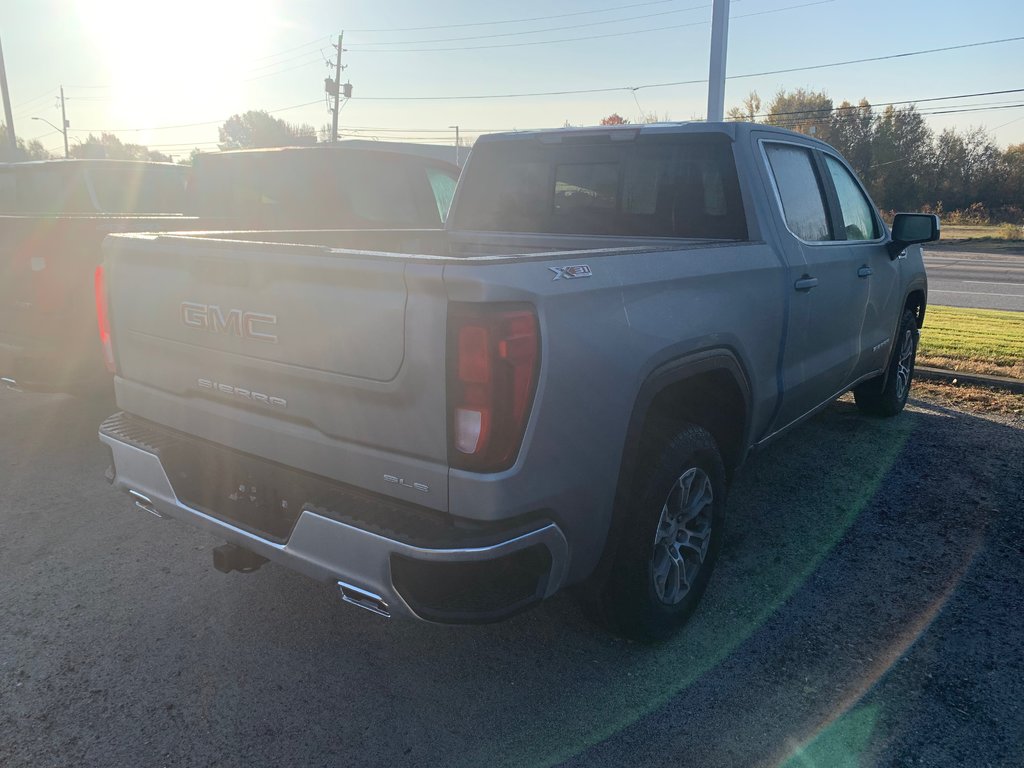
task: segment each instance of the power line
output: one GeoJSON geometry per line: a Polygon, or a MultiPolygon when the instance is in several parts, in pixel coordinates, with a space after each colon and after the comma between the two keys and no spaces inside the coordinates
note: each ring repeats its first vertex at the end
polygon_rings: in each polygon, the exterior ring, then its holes
{"type": "MultiPolygon", "coordinates": [[[[538,34],[563,30],[598,26],[671,15],[710,8],[710,3],[685,8],[628,17],[565,26],[551,27],[542,29],[469,36],[415,40],[368,42],[359,43],[358,45],[388,46],[393,45],[412,45],[471,40],[491,39],[495,38],[538,34]]],[[[830,3],[835,0],[826,0],[830,3]]],[[[360,50],[357,45],[356,50],[360,50]]]]}
{"type": "Polygon", "coordinates": [[[300,69],[304,69],[308,68],[314,64],[321,65],[322,60],[318,55],[317,59],[307,61],[306,63],[298,65],[281,70],[271,72],[243,79],[241,82],[250,82],[275,76],[300,69]]]}
{"type": "Polygon", "coordinates": [[[52,96],[57,92],[58,88],[52,88],[45,93],[33,98],[14,105],[12,109],[19,109],[27,105],[52,96]]]}
{"type": "Polygon", "coordinates": [[[974,109],[970,108],[960,109],[952,109],[941,111],[934,111],[923,113],[930,116],[962,113],[984,111],[994,111],[1008,109],[1014,109],[1024,107],[1024,102],[1011,105],[995,106],[974,109]]]}
{"type": "MultiPolygon", "coordinates": [[[[1015,109],[1024,107],[1024,102],[1019,103],[993,106],[975,107],[966,107],[962,109],[933,109],[929,111],[916,111],[921,117],[931,117],[949,114],[981,112],[996,111],[1008,109],[1015,109]]],[[[773,122],[769,124],[778,127],[792,127],[805,124],[809,121],[796,118],[789,118],[773,122]]]]}
{"type": "Polygon", "coordinates": [[[253,62],[266,60],[267,59],[282,55],[306,48],[314,45],[321,46],[325,44],[325,42],[329,42],[329,38],[321,36],[316,39],[300,45],[271,54],[253,59],[253,62]]]}
{"type": "Polygon", "coordinates": [[[256,71],[273,68],[285,64],[300,60],[307,60],[308,62],[310,56],[316,55],[319,61],[320,56],[319,51],[310,51],[299,55],[262,65],[251,67],[248,68],[254,71],[256,71]]]}
{"type": "MultiPolygon", "coordinates": [[[[997,95],[1001,95],[1024,92],[1024,88],[1021,88],[946,96],[873,103],[865,99],[870,108],[892,106],[903,104],[913,104],[997,95]]],[[[859,104],[845,107],[841,106],[829,108],[796,110],[787,112],[763,112],[745,116],[746,118],[755,117],[774,117],[794,115],[808,116],[818,114],[828,114],[836,112],[851,111],[859,109],[859,104]]],[[[971,106],[984,106],[976,104],[971,106]]]]}
{"type": "MultiPolygon", "coordinates": [[[[448,47],[442,48],[417,48],[381,50],[356,47],[347,50],[352,52],[369,53],[401,53],[442,52],[507,48],[544,45],[612,38],[645,33],[708,25],[708,20],[682,24],[661,26],[653,28],[553,40],[495,44],[491,45],[448,47]]],[[[748,14],[733,16],[732,20],[776,13],[825,4],[830,4],[836,0],[816,0],[809,2],[748,14]]]]}
{"type": "Polygon", "coordinates": [[[1024,116],[1013,119],[996,127],[990,130],[993,132],[1000,130],[1000,129],[1017,122],[1024,120],[1024,116]]]}
{"type": "Polygon", "coordinates": [[[789,73],[834,67],[860,63],[867,63],[955,50],[958,50],[1024,40],[1024,36],[1015,37],[922,50],[882,56],[857,59],[811,66],[775,70],[732,76],[727,79],[735,79],[769,75],[789,73]]]}
{"type": "MultiPolygon", "coordinates": [[[[363,101],[421,101],[444,100],[471,100],[549,96],[555,96],[637,90],[707,83],[707,78],[648,84],[636,86],[624,86],[584,89],[570,89],[555,91],[490,94],[455,95],[441,96],[395,96],[361,97],[363,101]]],[[[947,51],[971,48],[1024,40],[1024,36],[1008,38],[893,54],[882,56],[850,60],[783,69],[749,73],[729,76],[728,80],[743,79],[776,74],[808,71],[842,66],[937,53],[947,51]]]]}
{"type": "Polygon", "coordinates": [[[486,22],[477,22],[414,27],[394,28],[356,29],[348,30],[357,33],[379,33],[421,31],[440,29],[448,29],[498,25],[550,20],[580,16],[655,5],[662,5],[677,0],[649,0],[648,2],[644,2],[593,10],[527,18],[511,19],[486,22]]]}
{"type": "MultiPolygon", "coordinates": [[[[176,129],[223,124],[227,118],[220,119],[186,124],[128,128],[69,128],[68,131],[81,132],[122,133],[176,129]]],[[[275,114],[322,103],[320,99],[271,110],[264,110],[269,114],[275,114]]]]}

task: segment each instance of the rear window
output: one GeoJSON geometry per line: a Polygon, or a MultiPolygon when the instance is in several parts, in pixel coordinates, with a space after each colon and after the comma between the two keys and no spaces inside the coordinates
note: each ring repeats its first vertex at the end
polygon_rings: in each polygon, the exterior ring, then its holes
{"type": "Polygon", "coordinates": [[[79,167],[75,163],[63,166],[59,165],[26,166],[17,171],[17,186],[18,206],[23,213],[96,213],[96,208],[92,201],[79,167]]]}
{"type": "Polygon", "coordinates": [[[407,158],[372,152],[337,152],[315,149],[309,151],[257,152],[198,157],[189,189],[189,212],[203,216],[228,217],[247,225],[263,228],[312,228],[439,227],[441,222],[440,206],[424,165],[412,157],[407,158]]]}
{"type": "Polygon", "coordinates": [[[107,213],[174,214],[183,212],[187,169],[183,167],[139,166],[130,165],[120,166],[109,165],[90,168],[88,172],[100,210],[107,213]]]}
{"type": "Polygon", "coordinates": [[[687,238],[746,239],[746,223],[731,146],[726,137],[642,136],[626,143],[598,139],[545,145],[538,141],[518,140],[482,144],[474,150],[452,222],[455,227],[468,230],[687,238]]]}

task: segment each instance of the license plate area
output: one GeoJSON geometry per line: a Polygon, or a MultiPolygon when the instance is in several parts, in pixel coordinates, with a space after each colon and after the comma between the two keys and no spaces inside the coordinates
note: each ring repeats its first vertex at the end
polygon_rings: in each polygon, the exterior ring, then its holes
{"type": "Polygon", "coordinates": [[[177,444],[161,451],[161,458],[176,496],[185,504],[265,538],[280,543],[287,541],[307,499],[310,488],[296,474],[269,462],[243,454],[207,446],[177,444]]]}

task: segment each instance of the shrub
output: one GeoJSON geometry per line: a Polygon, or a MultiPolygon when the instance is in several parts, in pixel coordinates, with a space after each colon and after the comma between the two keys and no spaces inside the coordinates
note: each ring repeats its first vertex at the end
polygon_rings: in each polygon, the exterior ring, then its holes
{"type": "Polygon", "coordinates": [[[1024,226],[1010,223],[1005,223],[1000,225],[998,230],[1000,238],[1007,240],[1024,240],[1024,226]]]}

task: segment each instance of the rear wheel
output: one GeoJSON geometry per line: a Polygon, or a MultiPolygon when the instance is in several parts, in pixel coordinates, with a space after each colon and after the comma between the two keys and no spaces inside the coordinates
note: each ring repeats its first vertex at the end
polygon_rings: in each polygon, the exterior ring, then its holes
{"type": "Polygon", "coordinates": [[[881,376],[863,383],[854,388],[854,395],[857,406],[864,413],[875,416],[890,417],[897,415],[903,410],[908,398],[914,370],[919,333],[915,316],[912,310],[907,309],[902,316],[892,355],[885,376],[881,376]]]}
{"type": "Polygon", "coordinates": [[[673,435],[650,442],[632,490],[628,520],[601,603],[605,618],[623,635],[644,641],[665,639],[684,624],[695,609],[705,590],[721,545],[726,488],[724,467],[718,447],[710,433],[696,425],[686,425],[673,435]]]}

